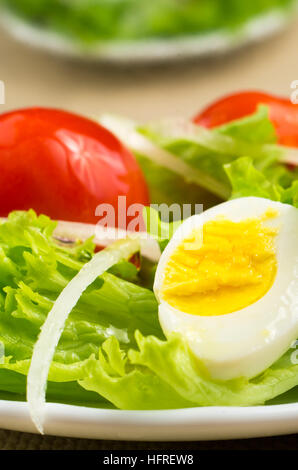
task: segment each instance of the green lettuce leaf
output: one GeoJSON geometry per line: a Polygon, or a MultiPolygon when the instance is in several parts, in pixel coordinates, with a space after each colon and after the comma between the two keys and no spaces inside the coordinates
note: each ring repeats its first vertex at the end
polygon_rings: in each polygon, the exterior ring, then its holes
{"type": "Polygon", "coordinates": [[[152,409],[200,406],[247,406],[264,404],[298,385],[298,365],[291,362],[292,349],[271,367],[254,379],[241,378],[223,382],[212,380],[201,363],[194,357],[183,340],[179,335],[172,335],[166,342],[152,336],[144,337],[140,332],[136,332],[138,350],[132,348],[126,353],[120,349],[119,344],[115,338],[109,338],[103,345],[99,354],[99,359],[87,365],[88,373],[84,379],[79,380],[79,384],[88,391],[95,391],[118,407],[125,409],[152,409]]]}
{"type": "Polygon", "coordinates": [[[125,353],[120,349],[118,341],[114,338],[110,338],[103,345],[99,353],[99,358],[92,363],[89,362],[86,368],[86,375],[84,379],[79,380],[79,384],[85,389],[89,391],[95,391],[104,397],[108,397],[108,400],[117,407],[123,409],[156,409],[188,407],[194,405],[188,401],[184,399],[169,385],[161,378],[151,371],[146,367],[133,367],[125,353]]]}
{"type": "Polygon", "coordinates": [[[232,198],[237,198],[251,196],[261,197],[270,199],[293,205],[298,208],[298,180],[293,182],[291,186],[285,189],[271,178],[270,179],[266,177],[266,172],[260,172],[254,167],[252,159],[246,157],[242,157],[224,167],[232,186],[232,198]]]}
{"type": "Polygon", "coordinates": [[[268,144],[277,142],[276,132],[272,122],[270,121],[267,106],[263,105],[259,105],[255,113],[236,120],[231,121],[216,128],[216,131],[223,135],[226,135],[255,144],[268,144]]]}
{"type": "MultiPolygon", "coordinates": [[[[91,257],[94,252],[94,245],[91,240],[71,245],[65,245],[54,238],[53,233],[56,224],[47,217],[43,216],[37,217],[33,211],[11,213],[8,219],[0,224],[0,272],[1,276],[0,297],[0,340],[5,350],[5,363],[0,365],[0,392],[25,394],[24,379],[20,379],[23,389],[7,387],[6,379],[9,371],[9,377],[27,374],[34,346],[41,327],[60,292],[91,257]]],[[[140,328],[144,334],[153,334],[163,337],[157,318],[157,303],[152,290],[142,287],[142,280],[139,275],[141,271],[126,261],[119,263],[99,278],[87,289],[70,315],[56,350],[49,378],[50,382],[76,383],[81,378],[87,362],[96,354],[102,343],[111,336],[116,337],[125,350],[135,343],[134,334],[135,328],[140,328]]],[[[85,391],[75,383],[75,389],[83,396],[85,391]]],[[[60,391],[56,398],[60,400],[60,391]]],[[[49,390],[56,390],[54,386],[49,390]]],[[[51,394],[53,401],[55,396],[51,394]]]]}
{"type": "Polygon", "coordinates": [[[193,208],[196,203],[200,203],[204,202],[204,207],[208,208],[221,202],[222,202],[222,198],[211,192],[201,185],[201,176],[196,181],[190,181],[177,171],[166,168],[155,162],[150,159],[150,155],[136,151],[132,148],[144,174],[149,188],[150,200],[152,204],[168,204],[177,203],[181,205],[186,204],[190,204],[193,208]]]}
{"type": "MultiPolygon", "coordinates": [[[[56,403],[63,403],[81,406],[84,406],[100,408],[115,408],[112,404],[97,393],[95,392],[90,392],[82,388],[77,381],[69,382],[59,382],[49,381],[47,387],[47,400],[56,403]]],[[[26,376],[12,370],[2,368],[0,371],[0,400],[7,400],[26,401],[26,376]]]]}

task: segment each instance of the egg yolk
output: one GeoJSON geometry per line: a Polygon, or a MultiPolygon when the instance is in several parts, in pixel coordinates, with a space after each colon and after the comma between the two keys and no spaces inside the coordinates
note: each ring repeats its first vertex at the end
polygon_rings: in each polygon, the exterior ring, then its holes
{"type": "Polygon", "coordinates": [[[205,223],[201,230],[194,230],[175,250],[171,256],[165,268],[164,277],[161,293],[162,299],[175,308],[186,313],[204,316],[222,315],[234,312],[250,305],[264,296],[272,285],[277,271],[275,240],[277,233],[277,229],[265,225],[264,221],[277,216],[276,211],[269,210],[260,217],[247,219],[240,222],[233,222],[221,216],[205,223]]]}

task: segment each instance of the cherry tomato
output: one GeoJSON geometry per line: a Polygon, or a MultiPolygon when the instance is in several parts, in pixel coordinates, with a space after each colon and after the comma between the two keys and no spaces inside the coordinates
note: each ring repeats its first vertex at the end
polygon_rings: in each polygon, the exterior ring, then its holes
{"type": "Polygon", "coordinates": [[[276,129],[279,143],[288,146],[298,146],[298,105],[294,104],[288,99],[259,92],[247,91],[226,96],[212,104],[205,109],[194,118],[194,122],[205,127],[211,128],[245,116],[253,113],[257,108],[258,104],[264,104],[268,106],[269,110],[269,115],[276,129]]]}
{"type": "Polygon", "coordinates": [[[143,175],[133,155],[107,130],[95,122],[71,113],[59,110],[40,108],[29,108],[0,115],[0,215],[5,216],[12,210],[26,210],[30,208],[56,219],[94,223],[98,222],[95,212],[96,207],[103,202],[113,205],[117,214],[118,195],[127,196],[127,206],[134,203],[149,205],[148,190],[143,175]]]}

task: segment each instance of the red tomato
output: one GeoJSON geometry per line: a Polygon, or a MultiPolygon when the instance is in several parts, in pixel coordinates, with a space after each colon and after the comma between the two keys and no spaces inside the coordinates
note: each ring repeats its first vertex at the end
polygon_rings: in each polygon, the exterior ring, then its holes
{"type": "Polygon", "coordinates": [[[32,208],[39,213],[44,213],[55,219],[94,223],[99,220],[95,215],[95,208],[102,203],[110,203],[115,207],[117,216],[117,197],[124,194],[127,198],[127,206],[134,203],[149,204],[148,191],[143,175],[133,155],[107,130],[95,122],[80,116],[60,110],[37,108],[29,108],[0,115],[0,215],[5,216],[11,211],[17,209],[25,210],[32,208]]]}
{"type": "Polygon", "coordinates": [[[206,108],[194,118],[194,122],[205,127],[211,128],[253,113],[260,103],[265,104],[269,107],[269,114],[277,132],[279,143],[288,146],[298,146],[298,105],[293,104],[289,99],[279,97],[259,92],[247,91],[227,96],[217,101],[206,108]]]}

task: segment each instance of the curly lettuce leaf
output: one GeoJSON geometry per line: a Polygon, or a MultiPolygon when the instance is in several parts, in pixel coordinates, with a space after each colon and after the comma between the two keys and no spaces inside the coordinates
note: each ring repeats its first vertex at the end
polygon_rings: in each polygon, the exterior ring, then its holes
{"type": "Polygon", "coordinates": [[[89,391],[95,391],[104,397],[108,397],[108,400],[120,409],[156,409],[188,407],[194,405],[182,397],[169,385],[161,378],[153,372],[148,367],[135,367],[129,362],[126,354],[120,349],[118,341],[114,338],[110,338],[103,345],[100,351],[98,360],[94,360],[93,363],[89,362],[86,368],[86,375],[84,379],[79,380],[79,384],[85,389],[89,391]]]}
{"type": "Polygon", "coordinates": [[[166,342],[152,336],[144,337],[140,332],[136,332],[136,338],[139,350],[131,349],[126,353],[122,351],[116,338],[109,338],[103,345],[99,354],[99,359],[87,365],[88,373],[84,379],[79,380],[79,384],[88,391],[95,391],[118,407],[124,409],[154,409],[199,406],[247,406],[264,404],[298,385],[298,365],[291,362],[291,350],[272,366],[256,378],[249,380],[244,377],[224,382],[212,380],[202,364],[194,357],[181,337],[173,334],[166,342]]]}
{"type": "MultiPolygon", "coordinates": [[[[5,349],[6,359],[4,365],[0,365],[0,391],[19,394],[18,390],[7,390],[3,369],[15,374],[26,374],[39,331],[60,292],[92,256],[94,252],[94,246],[91,240],[80,242],[65,246],[53,238],[53,231],[56,224],[44,216],[37,217],[33,211],[11,213],[8,219],[0,224],[0,270],[2,283],[0,287],[0,340],[5,349]]],[[[101,276],[87,289],[70,315],[57,348],[52,366],[56,372],[50,375],[50,382],[59,382],[63,376],[68,384],[77,381],[83,368],[78,366],[89,360],[98,350],[102,343],[111,336],[117,338],[124,349],[135,344],[134,331],[139,328],[146,334],[153,334],[163,337],[157,318],[157,303],[152,291],[141,286],[142,280],[136,267],[130,263],[123,261],[101,276]]]]}
{"type": "Polygon", "coordinates": [[[275,129],[270,119],[267,106],[263,105],[259,105],[255,113],[229,122],[214,129],[222,135],[226,135],[255,144],[268,144],[277,142],[277,137],[275,129]]]}
{"type": "Polygon", "coordinates": [[[246,157],[242,157],[224,167],[232,186],[232,198],[237,198],[249,196],[256,196],[270,199],[293,205],[298,208],[298,180],[293,182],[291,186],[285,189],[271,178],[267,178],[265,173],[260,172],[254,167],[252,159],[246,157]]]}

